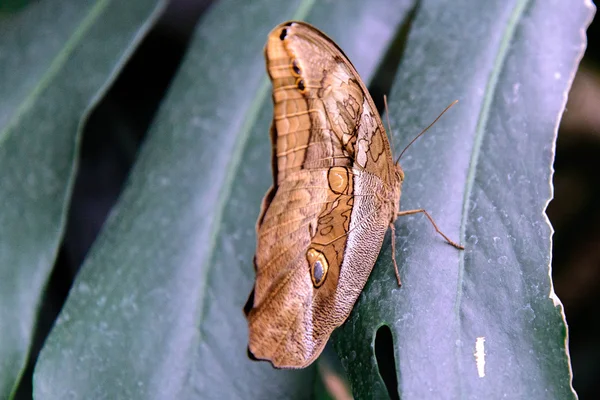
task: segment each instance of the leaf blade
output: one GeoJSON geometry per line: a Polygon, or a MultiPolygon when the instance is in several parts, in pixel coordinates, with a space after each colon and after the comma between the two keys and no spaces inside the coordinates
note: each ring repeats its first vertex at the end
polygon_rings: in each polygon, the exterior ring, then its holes
{"type": "Polygon", "coordinates": [[[30,4],[17,13],[0,15],[0,32],[0,92],[9,94],[0,97],[0,200],[3,204],[0,221],[0,330],[3,336],[0,348],[0,393],[12,397],[26,363],[33,337],[39,304],[56,256],[63,231],[76,163],[79,123],[98,92],[104,90],[119,65],[136,44],[141,27],[156,7],[156,1],[135,2],[121,10],[120,15],[134,17],[124,24],[117,18],[111,32],[120,35],[110,45],[97,50],[86,46],[102,37],[96,26],[110,6],[106,1],[82,2],[64,2],[59,6],[48,3],[30,4]]]}
{"type": "Polygon", "coordinates": [[[373,34],[379,41],[358,57],[366,74],[372,74],[377,61],[394,32],[388,21],[400,21],[407,5],[390,10],[391,1],[338,3],[286,2],[275,8],[271,2],[222,1],[202,20],[190,49],[133,171],[127,189],[88,258],[36,367],[36,397],[62,398],[68,392],[87,398],[122,396],[152,398],[201,396],[211,398],[262,398],[271,395],[288,398],[306,398],[312,394],[314,371],[275,371],[266,363],[252,363],[246,359],[247,336],[242,307],[254,279],[250,260],[254,251],[254,226],[261,198],[271,181],[268,161],[271,151],[267,132],[272,116],[272,106],[264,94],[267,82],[261,50],[269,30],[284,20],[308,15],[308,20],[322,24],[328,22],[355,55],[360,49],[352,44],[362,35],[348,23],[347,14],[357,21],[384,21],[373,34]],[[102,381],[115,382],[110,389],[97,384],[102,381]],[[61,373],[52,367],[61,364],[61,373]],[[335,17],[344,10],[344,18],[335,17]]]}
{"type": "Polygon", "coordinates": [[[456,96],[462,101],[433,128],[434,132],[410,149],[416,157],[405,159],[406,184],[401,206],[430,209],[442,229],[452,238],[462,236],[467,249],[459,255],[433,234],[427,222],[411,218],[397,222],[400,239],[397,243],[403,258],[400,266],[404,287],[395,289],[386,245],[370,281],[347,324],[343,327],[338,349],[348,355],[350,337],[360,336],[359,345],[367,347],[353,360],[343,356],[342,362],[362,363],[372,369],[367,380],[354,373],[353,384],[359,396],[382,387],[371,348],[376,328],[383,322],[393,328],[396,344],[396,364],[401,398],[445,397],[476,398],[504,396],[533,398],[572,397],[569,357],[565,342],[566,329],[561,309],[555,309],[549,276],[550,230],[543,212],[550,195],[549,183],[557,122],[584,43],[582,32],[590,21],[591,7],[581,1],[575,13],[559,2],[498,2],[472,14],[475,5],[465,1],[446,6],[436,2],[424,3],[415,20],[402,69],[395,86],[390,109],[395,120],[418,131],[413,115],[423,116],[444,95],[448,104],[456,96]],[[479,378],[474,355],[477,337],[485,337],[487,377],[479,378]],[[571,17],[559,30],[549,22],[569,12],[571,17]],[[443,78],[435,92],[419,91],[434,79],[443,78]]]}

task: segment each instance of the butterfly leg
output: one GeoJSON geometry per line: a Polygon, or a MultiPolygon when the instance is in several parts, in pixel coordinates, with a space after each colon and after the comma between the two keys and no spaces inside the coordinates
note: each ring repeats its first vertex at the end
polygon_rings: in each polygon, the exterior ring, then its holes
{"type": "Polygon", "coordinates": [[[396,257],[395,243],[396,239],[395,234],[395,228],[394,223],[390,223],[391,233],[392,258],[394,266],[396,276],[399,288],[402,285],[398,268],[395,255],[396,257]]]}
{"type": "Polygon", "coordinates": [[[415,209],[411,210],[401,211],[397,213],[397,216],[402,216],[420,213],[423,213],[429,220],[435,229],[437,233],[441,235],[449,244],[456,248],[460,250],[464,250],[464,246],[460,245],[449,238],[440,230],[435,222],[431,216],[426,210],[422,209],[415,209]]]}

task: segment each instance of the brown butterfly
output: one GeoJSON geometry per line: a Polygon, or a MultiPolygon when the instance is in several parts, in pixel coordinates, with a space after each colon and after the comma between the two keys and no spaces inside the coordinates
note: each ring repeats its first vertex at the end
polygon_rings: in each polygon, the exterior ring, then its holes
{"type": "MultiPolygon", "coordinates": [[[[269,360],[277,368],[303,368],[312,363],[322,351],[332,331],[347,319],[370,274],[379,253],[387,228],[391,226],[393,234],[396,216],[422,212],[433,222],[424,209],[398,212],[404,173],[399,164],[394,162],[385,130],[369,93],[354,67],[338,46],[322,32],[307,23],[292,21],[277,26],[269,35],[265,50],[267,69],[273,85],[274,117],[271,131],[274,184],[265,196],[257,223],[257,248],[254,260],[256,275],[255,285],[245,308],[249,329],[249,355],[255,359],[269,360]]],[[[442,234],[434,223],[436,230],[453,246],[463,248],[442,234]]]]}

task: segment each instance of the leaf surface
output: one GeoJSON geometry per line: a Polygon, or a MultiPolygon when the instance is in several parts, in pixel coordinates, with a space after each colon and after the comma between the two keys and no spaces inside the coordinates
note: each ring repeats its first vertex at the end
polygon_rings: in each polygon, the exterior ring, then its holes
{"type": "Polygon", "coordinates": [[[396,254],[403,282],[401,289],[396,286],[388,240],[371,277],[352,314],[337,336],[337,349],[348,370],[357,398],[380,398],[388,393],[379,375],[373,348],[377,329],[386,324],[392,331],[398,383],[398,393],[403,400],[430,398],[526,398],[530,399],[577,398],[572,388],[566,325],[561,305],[553,291],[550,272],[552,230],[544,211],[552,195],[551,177],[557,127],[576,68],[585,48],[585,30],[593,14],[593,6],[587,1],[499,1],[482,3],[468,0],[454,2],[422,1],[416,15],[400,70],[391,93],[390,112],[395,131],[401,131],[401,143],[406,143],[455,98],[461,100],[421,139],[413,145],[401,161],[406,175],[400,209],[424,208],[430,211],[440,228],[451,238],[457,239],[467,247],[462,253],[444,243],[423,215],[415,215],[397,220],[396,254]],[[475,357],[477,342],[484,346],[475,357]],[[478,370],[477,360],[486,364],[478,370]]]}
{"type": "Polygon", "coordinates": [[[247,328],[242,309],[254,280],[252,261],[255,245],[254,227],[262,197],[271,183],[269,125],[272,118],[272,106],[262,50],[268,33],[275,25],[289,19],[306,19],[327,31],[343,47],[367,79],[373,74],[410,4],[386,0],[337,2],[291,1],[287,2],[224,0],[216,4],[200,22],[191,45],[132,172],[127,187],[85,263],[37,365],[34,382],[36,398],[159,398],[309,398],[313,393],[315,368],[298,371],[276,371],[267,363],[250,362],[246,356],[247,328]]]}
{"type": "Polygon", "coordinates": [[[62,238],[78,152],[79,126],[100,92],[105,90],[159,10],[163,5],[155,0],[139,0],[123,2],[87,1],[64,1],[57,4],[46,1],[34,2],[11,13],[0,14],[0,205],[0,349],[0,398],[9,398],[14,390],[27,360],[35,328],[38,308],[62,238]]]}

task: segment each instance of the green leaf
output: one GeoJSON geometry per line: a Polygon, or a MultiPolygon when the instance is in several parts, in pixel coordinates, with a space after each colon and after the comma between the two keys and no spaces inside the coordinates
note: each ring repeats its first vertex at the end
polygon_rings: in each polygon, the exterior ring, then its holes
{"type": "Polygon", "coordinates": [[[254,227],[262,197],[271,183],[269,126],[272,118],[272,107],[262,51],[268,32],[277,24],[289,19],[305,19],[325,28],[344,47],[366,78],[372,75],[409,6],[389,0],[334,2],[290,1],[286,2],[227,0],[219,2],[204,16],[135,166],[126,189],[82,269],[36,367],[34,382],[35,398],[175,398],[307,398],[313,394],[315,368],[298,371],[276,371],[267,363],[252,362],[246,357],[247,329],[242,309],[254,281],[252,262],[255,245],[254,227]]]}
{"type": "Polygon", "coordinates": [[[156,6],[157,0],[139,0],[125,3],[102,1],[64,1],[59,4],[47,1],[33,2],[18,12],[0,15],[0,135],[0,281],[0,398],[9,398],[14,390],[25,365],[31,345],[39,304],[61,240],[74,175],[80,120],[84,117],[99,91],[103,91],[137,42],[156,6]]]}
{"type": "MultiPolygon", "coordinates": [[[[389,239],[385,242],[380,260],[349,321],[337,333],[335,341],[358,398],[381,398],[387,396],[372,349],[377,328],[386,323],[392,330],[400,396],[404,398],[573,397],[562,308],[555,306],[549,275],[550,229],[543,212],[552,190],[549,182],[557,122],[582,49],[583,31],[591,15],[591,6],[518,0],[488,3],[484,9],[476,0],[449,2],[420,1],[407,43],[407,49],[391,95],[390,111],[395,131],[402,131],[402,140],[394,136],[395,148],[407,142],[455,97],[462,101],[408,151],[402,161],[406,173],[402,209],[425,207],[448,235],[466,243],[462,253],[443,243],[423,216],[413,216],[397,221],[397,255],[404,286],[398,289],[393,272],[389,239]],[[477,337],[485,337],[485,377],[479,378],[473,354],[477,337]]],[[[270,28],[288,18],[307,19],[333,37],[349,56],[365,80],[369,82],[413,3],[388,0],[335,2],[222,0],[201,21],[192,44],[143,148],[122,197],[86,261],[35,369],[35,398],[307,398],[313,394],[315,369],[282,372],[246,359],[247,330],[241,309],[253,282],[254,225],[262,196],[271,182],[268,128],[273,113],[261,50],[270,28]]]]}
{"type": "Polygon", "coordinates": [[[337,336],[337,348],[348,371],[357,398],[380,398],[388,393],[379,376],[373,349],[377,328],[384,324],[392,329],[399,398],[406,399],[441,398],[525,398],[529,399],[576,398],[571,385],[570,361],[566,344],[567,331],[562,306],[554,294],[550,274],[552,230],[544,212],[552,194],[551,177],[557,128],[569,88],[585,46],[585,30],[593,14],[593,6],[588,1],[499,1],[482,3],[474,0],[451,2],[428,0],[421,2],[408,39],[406,52],[391,94],[390,112],[395,130],[402,131],[401,143],[406,143],[455,97],[461,100],[427,134],[408,150],[402,161],[406,177],[400,209],[424,208],[430,211],[445,234],[466,244],[462,253],[444,243],[424,216],[417,215],[397,220],[396,256],[403,282],[401,289],[396,286],[388,240],[370,279],[353,312],[337,336]],[[484,338],[485,369],[478,373],[475,354],[477,338],[484,338]]]}
{"type": "Polygon", "coordinates": [[[0,13],[9,13],[16,12],[20,10],[26,6],[30,1],[31,0],[2,0],[0,3],[0,13]]]}

